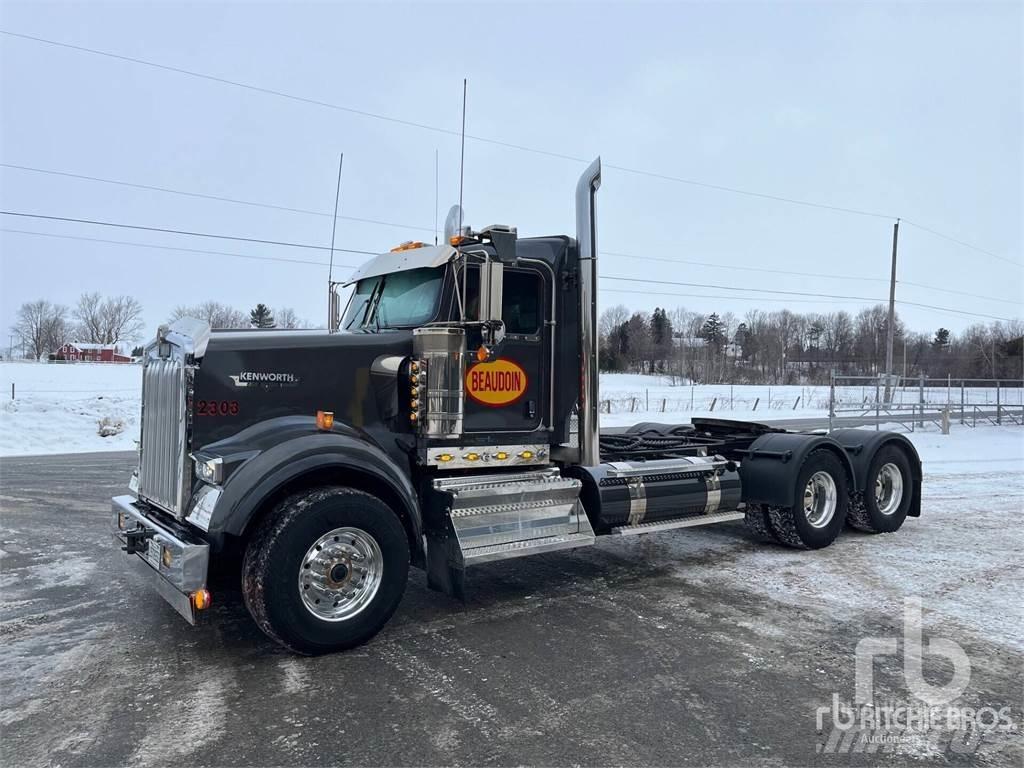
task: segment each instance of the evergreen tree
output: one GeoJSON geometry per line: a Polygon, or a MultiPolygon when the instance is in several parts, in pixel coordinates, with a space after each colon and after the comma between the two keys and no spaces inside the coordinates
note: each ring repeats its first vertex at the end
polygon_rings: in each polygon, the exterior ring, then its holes
{"type": "Polygon", "coordinates": [[[950,341],[950,332],[947,328],[940,327],[936,332],[932,344],[932,348],[937,352],[941,352],[948,348],[950,341]]]}
{"type": "Polygon", "coordinates": [[[255,308],[250,311],[250,323],[251,327],[265,329],[275,327],[275,320],[269,307],[262,303],[258,303],[255,308]]]}

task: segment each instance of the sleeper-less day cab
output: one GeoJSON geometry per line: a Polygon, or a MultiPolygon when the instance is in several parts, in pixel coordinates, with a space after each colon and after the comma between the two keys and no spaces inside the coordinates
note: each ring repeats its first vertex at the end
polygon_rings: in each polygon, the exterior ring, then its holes
{"type": "Polygon", "coordinates": [[[264,633],[293,651],[316,655],[365,643],[385,625],[402,598],[410,565],[426,570],[429,587],[462,597],[468,570],[494,561],[592,545],[597,536],[643,534],[743,519],[756,535],[792,547],[815,549],[831,544],[846,524],[871,532],[892,532],[920,511],[921,465],[913,446],[899,433],[853,430],[804,435],[753,423],[700,418],[687,425],[638,424],[623,430],[600,430],[598,413],[596,193],[602,173],[597,159],[578,181],[575,236],[520,238],[512,227],[448,227],[443,245],[406,244],[372,259],[353,274],[350,303],[329,331],[213,331],[201,321],[185,319],[161,328],[145,350],[139,463],[127,494],[112,499],[116,540],[151,570],[158,593],[192,624],[210,606],[219,576],[240,582],[245,604],[264,633]]]}

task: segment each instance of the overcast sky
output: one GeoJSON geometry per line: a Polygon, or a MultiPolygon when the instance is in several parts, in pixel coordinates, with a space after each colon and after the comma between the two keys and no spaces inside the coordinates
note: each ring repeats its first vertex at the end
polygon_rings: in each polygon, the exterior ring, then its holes
{"type": "MultiPolygon", "coordinates": [[[[752,309],[851,310],[886,299],[893,219],[896,215],[992,253],[970,249],[912,226],[901,226],[899,276],[904,281],[975,294],[968,296],[901,284],[898,299],[1000,317],[1024,316],[1022,254],[1024,103],[1021,3],[680,3],[669,5],[344,5],[333,3],[1,3],[0,29],[138,58],[397,119],[458,131],[463,77],[469,78],[468,134],[607,163],[599,201],[600,250],[659,258],[661,262],[602,254],[601,275],[811,293],[819,297],[770,295],[677,285],[602,281],[600,303],[741,313],[752,309]],[[606,168],[607,164],[883,215],[876,217],[785,203],[606,168]]],[[[408,239],[432,239],[435,211],[435,148],[440,156],[440,217],[458,197],[459,142],[456,136],[1,34],[2,163],[327,213],[332,209],[339,151],[345,153],[341,214],[420,228],[338,221],[338,246],[379,252],[408,239]]],[[[247,310],[257,302],[290,307],[313,322],[324,323],[326,267],[152,248],[140,244],[322,262],[325,251],[0,216],[0,328],[6,333],[21,302],[40,297],[71,305],[83,290],[135,294],[145,306],[148,336],[176,305],[216,299],[247,310]],[[134,243],[127,245],[13,233],[11,229],[134,243]]],[[[330,215],[310,215],[25,171],[0,167],[0,204],[8,210],[326,246],[332,236],[330,215]]],[[[466,144],[465,207],[469,224],[509,223],[523,235],[574,233],[573,191],[584,163],[471,140],[466,144]]],[[[914,329],[961,328],[986,319],[900,305],[901,317],[914,329]]],[[[338,254],[338,275],[366,257],[338,254]]]]}

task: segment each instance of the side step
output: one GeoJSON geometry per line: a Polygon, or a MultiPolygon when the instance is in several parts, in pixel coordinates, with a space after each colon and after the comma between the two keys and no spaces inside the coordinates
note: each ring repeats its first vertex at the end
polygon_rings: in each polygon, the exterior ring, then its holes
{"type": "Polygon", "coordinates": [[[698,515],[679,519],[659,521],[630,526],[621,526],[612,528],[610,533],[620,535],[635,535],[659,532],[681,528],[707,525],[738,520],[742,520],[745,516],[745,512],[724,512],[707,515],[698,515]]]}
{"type": "Polygon", "coordinates": [[[563,478],[556,467],[536,471],[435,479],[433,488],[444,500],[448,531],[448,562],[452,567],[462,568],[482,563],[594,544],[595,536],[579,499],[581,483],[578,479],[563,478]]]}

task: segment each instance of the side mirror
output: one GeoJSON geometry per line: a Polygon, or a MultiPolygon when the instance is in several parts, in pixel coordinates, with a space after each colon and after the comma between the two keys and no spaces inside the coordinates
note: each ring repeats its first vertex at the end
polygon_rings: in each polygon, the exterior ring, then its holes
{"type": "Polygon", "coordinates": [[[479,315],[480,321],[502,321],[503,279],[504,264],[489,259],[481,265],[480,276],[480,311],[479,315]]]}
{"type": "Polygon", "coordinates": [[[503,295],[503,277],[504,265],[499,261],[489,259],[481,265],[480,276],[480,312],[479,317],[482,323],[482,345],[477,354],[478,360],[492,361],[497,355],[506,334],[502,317],[503,295]]]}

